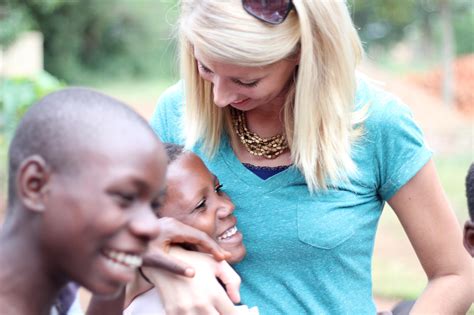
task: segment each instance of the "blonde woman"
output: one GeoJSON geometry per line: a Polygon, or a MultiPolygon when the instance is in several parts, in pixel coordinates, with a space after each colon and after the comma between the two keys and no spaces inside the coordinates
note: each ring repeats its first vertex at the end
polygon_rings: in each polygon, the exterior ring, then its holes
{"type": "MultiPolygon", "coordinates": [[[[344,1],[304,0],[259,1],[255,0],[182,0],[179,29],[183,81],[168,90],[161,98],[151,124],[163,141],[184,144],[198,154],[213,172],[226,183],[226,191],[235,202],[241,231],[246,236],[247,258],[235,266],[242,279],[241,302],[251,306],[258,305],[262,314],[375,314],[371,281],[371,259],[377,223],[386,201],[392,207],[404,228],[427,275],[428,283],[413,309],[413,313],[459,314],[465,312],[472,301],[472,267],[470,259],[460,241],[462,233],[439,182],[429,149],[407,106],[394,97],[376,88],[355,72],[363,51],[344,1]]],[[[193,314],[203,305],[214,305],[216,298],[208,299],[202,293],[194,305],[186,298],[197,294],[186,294],[180,282],[180,293],[163,297],[168,309],[193,314]]],[[[173,281],[162,280],[159,286],[173,292],[173,281]]]]}

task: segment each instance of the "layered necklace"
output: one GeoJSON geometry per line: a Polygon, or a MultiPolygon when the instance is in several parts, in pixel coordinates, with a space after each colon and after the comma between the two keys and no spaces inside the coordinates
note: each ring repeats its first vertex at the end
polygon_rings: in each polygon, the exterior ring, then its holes
{"type": "Polygon", "coordinates": [[[249,153],[256,156],[260,156],[269,159],[273,159],[279,156],[288,148],[288,143],[284,134],[280,134],[267,138],[263,138],[253,132],[248,130],[246,118],[244,112],[238,110],[232,109],[231,113],[232,117],[232,123],[235,131],[241,142],[249,153]]]}

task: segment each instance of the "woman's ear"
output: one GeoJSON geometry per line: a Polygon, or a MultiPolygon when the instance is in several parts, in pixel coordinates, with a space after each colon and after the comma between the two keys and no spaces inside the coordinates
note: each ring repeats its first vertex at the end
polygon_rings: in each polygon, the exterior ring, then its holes
{"type": "Polygon", "coordinates": [[[301,51],[301,46],[299,43],[296,48],[289,58],[295,63],[295,66],[299,66],[300,65],[301,51]]]}
{"type": "Polygon", "coordinates": [[[19,195],[19,199],[25,208],[37,212],[43,212],[45,209],[45,196],[48,189],[49,180],[51,171],[44,159],[38,155],[34,155],[25,159],[20,166],[17,175],[17,191],[19,195]]]}

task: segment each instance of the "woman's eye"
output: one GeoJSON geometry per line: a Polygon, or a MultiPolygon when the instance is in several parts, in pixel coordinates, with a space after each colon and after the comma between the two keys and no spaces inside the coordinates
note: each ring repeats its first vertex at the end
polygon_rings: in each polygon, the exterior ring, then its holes
{"type": "Polygon", "coordinates": [[[203,65],[199,63],[198,66],[200,70],[206,73],[212,73],[212,71],[210,69],[203,65]]]}
{"type": "Polygon", "coordinates": [[[251,82],[244,82],[237,80],[235,81],[233,81],[237,84],[244,87],[252,88],[257,86],[259,82],[259,80],[258,80],[251,82]]]}

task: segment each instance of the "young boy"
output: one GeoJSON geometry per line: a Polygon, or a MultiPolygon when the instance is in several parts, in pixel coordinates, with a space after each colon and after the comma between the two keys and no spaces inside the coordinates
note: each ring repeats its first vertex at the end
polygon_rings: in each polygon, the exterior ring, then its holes
{"type": "Polygon", "coordinates": [[[466,222],[464,228],[464,245],[466,249],[473,258],[474,256],[474,163],[472,163],[468,171],[466,178],[466,194],[468,206],[469,214],[469,218],[466,222]]]}
{"type": "Polygon", "coordinates": [[[235,206],[223,190],[223,186],[215,175],[210,172],[199,157],[190,151],[185,151],[182,146],[174,144],[165,144],[165,149],[168,156],[168,170],[166,176],[166,192],[162,206],[157,212],[159,217],[171,217],[206,233],[218,243],[221,247],[232,255],[226,260],[230,263],[236,263],[242,260],[246,253],[242,235],[236,227],[237,219],[233,214],[235,206]]]}
{"type": "MultiPolygon", "coordinates": [[[[223,185],[219,183],[217,177],[210,172],[199,157],[190,151],[184,151],[182,146],[171,144],[165,144],[169,162],[166,177],[166,193],[162,207],[157,211],[158,217],[171,217],[206,233],[214,239],[224,249],[231,253],[231,257],[226,260],[230,263],[236,263],[242,260],[246,254],[246,250],[242,241],[242,235],[236,227],[237,221],[233,214],[234,205],[222,189],[223,185]]],[[[158,291],[152,290],[153,286],[145,283],[145,279],[141,277],[129,288],[128,301],[133,300],[123,313],[127,315],[148,313],[159,314],[164,314],[163,307],[160,302],[158,291]],[[134,299],[137,293],[144,292],[134,299]]],[[[152,278],[154,277],[152,271],[147,270],[147,274],[152,278]]],[[[252,314],[256,314],[256,309],[254,309],[252,314]]]]}
{"type": "MultiPolygon", "coordinates": [[[[126,106],[109,97],[87,89],[71,88],[50,94],[31,107],[20,123],[10,146],[8,205],[4,225],[0,233],[0,307],[2,314],[49,314],[58,293],[70,280],[82,285],[95,294],[113,296],[123,292],[124,285],[133,279],[136,268],[140,266],[149,241],[159,236],[171,241],[200,243],[217,258],[225,254],[201,235],[184,229],[180,235],[176,233],[178,226],[156,219],[154,214],[160,206],[163,193],[166,156],[162,146],[145,120],[126,106]]],[[[171,271],[184,274],[183,263],[162,258],[162,265],[171,271]]]]}

